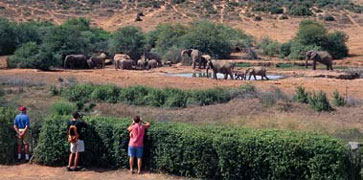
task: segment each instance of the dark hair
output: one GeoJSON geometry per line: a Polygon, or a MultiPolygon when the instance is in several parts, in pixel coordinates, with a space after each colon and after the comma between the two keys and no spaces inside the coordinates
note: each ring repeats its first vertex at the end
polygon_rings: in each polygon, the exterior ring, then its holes
{"type": "Polygon", "coordinates": [[[73,114],[73,118],[76,119],[77,119],[81,117],[81,114],[78,112],[74,112],[73,114]]]}
{"type": "Polygon", "coordinates": [[[140,116],[134,116],[133,120],[134,120],[135,123],[139,123],[140,121],[140,116]]]}

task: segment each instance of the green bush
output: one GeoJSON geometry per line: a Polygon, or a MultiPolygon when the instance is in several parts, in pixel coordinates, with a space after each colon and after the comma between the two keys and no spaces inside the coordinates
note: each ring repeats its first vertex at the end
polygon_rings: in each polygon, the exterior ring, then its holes
{"type": "Polygon", "coordinates": [[[132,26],[128,26],[119,29],[112,34],[112,38],[110,40],[110,52],[114,54],[118,53],[122,53],[127,54],[133,59],[136,60],[140,58],[144,50],[144,45],[145,41],[144,40],[145,38],[143,32],[138,28],[132,26]]]}
{"type": "MultiPolygon", "coordinates": [[[[348,150],[341,141],[324,135],[289,131],[267,130],[256,130],[230,127],[198,126],[176,123],[152,123],[151,128],[147,131],[145,139],[144,164],[145,168],[155,172],[164,172],[172,174],[205,179],[348,179],[352,176],[347,171],[352,163],[349,159],[348,150]]],[[[127,150],[121,146],[123,141],[128,142],[129,135],[126,129],[131,121],[126,119],[119,119],[99,117],[84,118],[89,125],[85,133],[85,143],[86,151],[81,158],[85,164],[94,166],[127,168],[128,164],[127,150]]],[[[61,166],[66,164],[69,153],[69,145],[66,140],[66,122],[70,117],[54,116],[46,120],[42,128],[38,145],[35,152],[36,162],[46,165],[61,166]]]]}
{"type": "Polygon", "coordinates": [[[327,16],[325,16],[324,19],[326,21],[335,21],[335,18],[333,16],[329,15],[327,16]]]}
{"type": "Polygon", "coordinates": [[[257,45],[258,48],[262,49],[263,56],[264,55],[269,56],[271,57],[280,55],[281,45],[280,43],[269,38],[263,38],[257,45]]]}
{"type": "Polygon", "coordinates": [[[15,51],[17,46],[19,45],[16,33],[16,24],[6,19],[1,17],[0,20],[0,55],[6,55],[11,54],[15,51]]]}
{"type": "Polygon", "coordinates": [[[312,13],[309,6],[304,4],[298,4],[298,3],[294,5],[290,7],[289,6],[288,14],[295,16],[311,16],[312,14],[312,13]]]}
{"type": "Polygon", "coordinates": [[[60,93],[60,95],[66,98],[70,101],[75,102],[78,109],[83,109],[85,103],[92,101],[96,101],[113,103],[122,102],[134,105],[147,105],[157,107],[179,108],[183,108],[187,107],[188,101],[192,101],[201,106],[227,102],[234,98],[250,94],[255,88],[251,85],[247,85],[240,88],[232,89],[229,90],[220,88],[204,90],[186,90],[166,88],[162,89],[151,88],[142,86],[134,86],[122,88],[111,85],[100,85],[85,84],[81,85],[77,85],[63,89],[60,93]]]}
{"type": "Polygon", "coordinates": [[[296,102],[303,103],[307,104],[308,102],[309,93],[305,91],[305,88],[301,86],[298,86],[296,90],[296,92],[293,98],[296,102]]]}
{"type": "Polygon", "coordinates": [[[204,53],[209,54],[213,57],[218,58],[228,58],[233,49],[233,45],[229,38],[224,31],[223,25],[219,25],[208,21],[199,21],[197,22],[193,22],[190,26],[189,32],[182,38],[182,46],[186,48],[194,48],[199,50],[204,53]]]}
{"type": "Polygon", "coordinates": [[[346,101],[344,97],[341,96],[337,90],[335,92],[334,90],[333,97],[333,104],[336,106],[344,106],[346,105],[346,101]]]}
{"type": "Polygon", "coordinates": [[[10,62],[9,60],[8,66],[11,68],[17,68],[15,67],[22,68],[37,68],[41,62],[38,62],[38,58],[37,56],[40,50],[38,46],[35,42],[29,42],[22,45],[22,46],[15,51],[14,55],[10,57],[10,62]]]}
{"type": "Polygon", "coordinates": [[[16,140],[16,133],[13,128],[13,120],[15,116],[15,111],[9,108],[0,107],[0,164],[8,164],[14,162],[15,158],[16,150],[15,152],[16,140]]]}
{"type": "Polygon", "coordinates": [[[345,32],[339,31],[338,32],[330,33],[327,36],[327,41],[324,46],[324,50],[326,50],[331,54],[334,59],[338,59],[349,56],[348,55],[348,51],[349,51],[347,46],[346,43],[348,40],[348,36],[345,32]]]}
{"type": "Polygon", "coordinates": [[[314,93],[308,96],[308,103],[311,107],[313,109],[316,111],[320,112],[323,111],[328,111],[328,112],[333,110],[333,109],[330,104],[327,98],[325,93],[321,91],[320,91],[316,94],[314,93]]]}
{"type": "Polygon", "coordinates": [[[59,101],[51,105],[49,111],[52,113],[50,114],[61,115],[70,115],[77,109],[76,105],[73,104],[69,102],[67,102],[59,101]]]}

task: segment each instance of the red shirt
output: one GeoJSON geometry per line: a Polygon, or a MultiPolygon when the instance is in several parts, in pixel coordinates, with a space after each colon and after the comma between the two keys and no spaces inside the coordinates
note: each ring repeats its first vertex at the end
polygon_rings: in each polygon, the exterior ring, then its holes
{"type": "Polygon", "coordinates": [[[144,136],[146,127],[145,126],[140,124],[141,123],[137,123],[131,126],[130,134],[130,138],[129,145],[131,147],[143,147],[144,145],[144,136]]]}

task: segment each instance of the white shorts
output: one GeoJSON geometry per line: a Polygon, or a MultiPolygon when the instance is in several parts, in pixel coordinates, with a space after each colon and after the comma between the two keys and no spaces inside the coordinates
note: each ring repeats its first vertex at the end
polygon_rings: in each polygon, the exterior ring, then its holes
{"type": "Polygon", "coordinates": [[[71,143],[70,149],[71,153],[82,152],[84,152],[85,151],[84,146],[84,141],[82,140],[77,140],[77,142],[75,143],[71,143]]]}

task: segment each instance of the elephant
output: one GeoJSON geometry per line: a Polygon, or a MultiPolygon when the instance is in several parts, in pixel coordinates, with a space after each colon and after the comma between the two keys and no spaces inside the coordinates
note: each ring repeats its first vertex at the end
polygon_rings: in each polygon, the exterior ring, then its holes
{"type": "Polygon", "coordinates": [[[172,67],[170,66],[172,66],[172,62],[170,61],[165,61],[163,65],[166,66],[172,67]]]}
{"type": "Polygon", "coordinates": [[[245,72],[235,71],[234,74],[236,80],[241,79],[239,80],[244,80],[246,75],[245,72]]]}
{"type": "Polygon", "coordinates": [[[66,70],[69,66],[70,69],[83,69],[88,68],[87,61],[87,57],[85,55],[79,54],[70,54],[65,57],[64,63],[64,67],[66,70]]]}
{"type": "Polygon", "coordinates": [[[131,60],[130,56],[129,56],[126,54],[115,54],[114,58],[112,59],[114,59],[114,63],[116,71],[118,70],[116,69],[120,69],[121,61],[124,60],[131,60]]]}
{"type": "MultiPolygon", "coordinates": [[[[124,69],[127,70],[132,70],[135,63],[135,61],[130,59],[121,59],[123,60],[118,60],[117,63],[117,67],[124,70],[124,69]]],[[[116,69],[117,71],[117,68],[116,69]]]]}
{"type": "Polygon", "coordinates": [[[148,62],[143,59],[139,59],[137,62],[137,66],[138,68],[143,70],[144,69],[146,68],[148,62]]]}
{"type": "Polygon", "coordinates": [[[319,62],[327,66],[327,70],[333,70],[332,63],[332,56],[326,51],[317,51],[311,50],[306,53],[306,59],[305,66],[307,69],[308,65],[308,60],[313,60],[313,70],[316,70],[316,62],[319,62]]]}
{"type": "Polygon", "coordinates": [[[232,62],[225,61],[209,60],[207,63],[207,70],[206,68],[207,77],[209,77],[209,75],[208,70],[211,69],[213,70],[214,78],[217,79],[217,73],[221,73],[224,74],[224,79],[227,79],[229,74],[232,80],[234,79],[232,72],[233,69],[235,65],[235,63],[230,63],[232,62]]]}
{"type": "Polygon", "coordinates": [[[161,67],[162,65],[162,58],[156,53],[154,53],[146,51],[142,56],[141,59],[145,60],[145,61],[153,59],[157,61],[157,66],[161,67]]]}
{"type": "Polygon", "coordinates": [[[148,69],[155,68],[159,65],[158,64],[157,60],[153,59],[152,59],[148,61],[147,64],[148,69]]]}
{"type": "Polygon", "coordinates": [[[201,69],[202,64],[201,60],[202,62],[202,54],[199,50],[195,49],[185,49],[181,51],[181,57],[182,57],[186,54],[190,57],[192,58],[192,64],[194,70],[197,62],[199,65],[199,69],[201,69]]]}
{"type": "Polygon", "coordinates": [[[266,74],[267,71],[266,68],[262,67],[255,67],[253,68],[248,68],[245,72],[245,78],[246,80],[248,73],[249,75],[249,79],[247,80],[250,80],[252,75],[253,75],[255,80],[257,80],[256,75],[257,75],[261,76],[261,80],[264,80],[265,77],[266,80],[270,80],[269,79],[266,74]]]}
{"type": "Polygon", "coordinates": [[[105,67],[105,60],[107,57],[108,56],[104,53],[100,53],[102,54],[95,54],[90,57],[90,59],[92,62],[94,66],[94,67],[98,67],[102,66],[100,67],[103,68],[105,67]]]}

